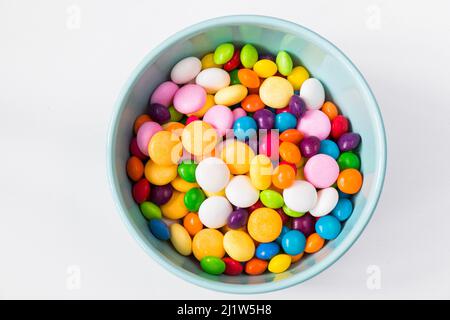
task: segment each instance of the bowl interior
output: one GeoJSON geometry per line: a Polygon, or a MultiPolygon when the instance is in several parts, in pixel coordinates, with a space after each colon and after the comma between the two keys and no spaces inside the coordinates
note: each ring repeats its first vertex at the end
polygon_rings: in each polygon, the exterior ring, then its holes
{"type": "Polygon", "coordinates": [[[284,21],[266,17],[244,16],[235,16],[210,20],[191,27],[173,36],[149,54],[131,77],[118,101],[117,108],[113,117],[110,131],[108,157],[110,176],[114,195],[127,225],[146,251],[168,269],[190,281],[214,289],[235,292],[257,292],[277,289],[300,282],[320,272],[340,257],[351,245],[361,232],[370,218],[380,194],[384,176],[385,164],[385,146],[383,125],[376,103],[366,83],[357,70],[339,50],[318,35],[300,26],[284,21]],[[168,79],[170,70],[177,61],[188,56],[200,57],[211,51],[221,43],[230,41],[236,43],[253,43],[262,52],[275,54],[279,50],[286,50],[294,59],[295,65],[304,65],[313,76],[321,80],[326,90],[327,99],[331,99],[350,120],[354,131],[362,135],[362,144],[360,152],[364,182],[361,192],[354,198],[354,210],[352,216],[345,224],[338,238],[330,242],[319,252],[302,259],[287,271],[281,274],[266,274],[259,276],[210,276],[201,271],[197,262],[192,259],[181,256],[172,247],[170,243],[157,240],[149,232],[146,221],[141,214],[131,195],[131,186],[125,170],[134,119],[145,110],[149,96],[158,84],[168,79]]]}

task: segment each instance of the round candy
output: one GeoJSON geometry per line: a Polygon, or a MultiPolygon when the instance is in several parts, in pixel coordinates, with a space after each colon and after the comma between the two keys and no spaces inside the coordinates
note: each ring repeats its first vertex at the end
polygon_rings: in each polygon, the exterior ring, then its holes
{"type": "Polygon", "coordinates": [[[255,112],[264,108],[264,104],[258,94],[249,94],[243,101],[242,99],[241,105],[244,110],[248,112],[255,112]]]}
{"type": "Polygon", "coordinates": [[[189,211],[197,212],[199,210],[200,206],[202,203],[206,198],[205,194],[203,192],[200,188],[193,188],[189,190],[189,191],[185,193],[184,198],[184,203],[186,207],[189,211]]]}
{"type": "Polygon", "coordinates": [[[155,103],[168,107],[172,104],[173,98],[176,92],[179,88],[178,85],[171,81],[166,81],[162,83],[153,91],[153,93],[150,99],[150,103],[153,104],[155,103]]]}
{"type": "Polygon", "coordinates": [[[331,215],[327,215],[327,216],[320,217],[316,222],[315,229],[317,234],[322,238],[326,240],[332,240],[336,238],[339,234],[341,230],[341,225],[338,219],[335,217],[331,215]]]}
{"type": "Polygon", "coordinates": [[[275,187],[280,189],[284,189],[288,188],[292,186],[295,180],[296,174],[294,169],[289,165],[284,164],[280,164],[273,172],[272,178],[272,182],[275,187]]]}
{"type": "Polygon", "coordinates": [[[336,105],[329,101],[328,101],[324,103],[321,109],[321,111],[325,113],[331,121],[337,116],[338,116],[338,110],[336,106],[336,105]]]}
{"type": "Polygon", "coordinates": [[[302,85],[300,89],[300,96],[304,101],[306,105],[307,109],[316,110],[321,108],[325,100],[325,92],[323,86],[320,81],[315,78],[310,78],[305,80],[302,85]]]}
{"type": "Polygon", "coordinates": [[[326,115],[322,111],[318,110],[307,110],[298,123],[297,129],[303,133],[305,137],[315,136],[322,140],[326,139],[330,133],[331,127],[330,121],[326,115]]]}
{"type": "Polygon", "coordinates": [[[204,56],[203,57],[201,60],[202,65],[202,69],[213,68],[222,66],[214,63],[214,53],[209,53],[204,56]]]}
{"type": "Polygon", "coordinates": [[[180,177],[185,180],[192,183],[196,182],[195,173],[197,166],[197,165],[194,161],[190,160],[185,160],[179,164],[177,170],[180,177]]]}
{"type": "Polygon", "coordinates": [[[238,72],[238,77],[241,84],[250,89],[254,89],[259,87],[260,85],[260,80],[257,74],[253,70],[247,69],[240,69],[238,72]]]}
{"type": "Polygon", "coordinates": [[[232,128],[233,123],[234,119],[233,113],[230,108],[222,105],[215,105],[206,112],[203,118],[203,121],[213,126],[216,130],[219,136],[224,136],[228,130],[232,128]]]}
{"type": "Polygon", "coordinates": [[[300,217],[294,218],[292,221],[292,228],[301,232],[307,237],[311,234],[315,232],[315,225],[316,219],[308,213],[300,217]]]}
{"type": "Polygon", "coordinates": [[[252,239],[246,232],[237,230],[230,230],[225,234],[224,239],[224,247],[225,251],[229,256],[235,260],[240,262],[244,262],[250,260],[254,256],[255,250],[255,245],[252,239]]]}
{"type": "Polygon", "coordinates": [[[283,211],[287,216],[294,217],[294,218],[303,216],[306,213],[302,212],[298,212],[294,210],[291,209],[285,205],[283,207],[283,211]]]}
{"type": "Polygon", "coordinates": [[[156,164],[165,166],[170,165],[177,164],[182,154],[182,145],[178,136],[171,132],[163,130],[158,132],[154,134],[149,143],[148,148],[148,152],[150,157],[156,164]]]}
{"type": "Polygon", "coordinates": [[[287,254],[278,254],[271,259],[268,266],[268,270],[273,273],[281,273],[285,271],[290,267],[291,263],[291,256],[287,254]]]}
{"type": "Polygon", "coordinates": [[[148,160],[145,166],[144,173],[147,180],[154,185],[162,186],[167,184],[174,180],[177,175],[177,165],[157,165],[153,160],[148,160]]]}
{"type": "Polygon", "coordinates": [[[309,158],[319,153],[320,149],[321,143],[320,139],[314,136],[310,136],[305,138],[300,142],[300,147],[301,153],[304,157],[309,158]]]}
{"type": "Polygon", "coordinates": [[[176,84],[184,84],[189,82],[195,78],[199,73],[201,71],[202,65],[201,61],[196,57],[188,57],[181,60],[172,68],[170,76],[172,81],[176,84]]]}
{"type": "MultiPolygon", "coordinates": [[[[197,121],[199,117],[203,117],[206,112],[215,105],[214,96],[210,94],[207,94],[205,103],[200,110],[190,114],[190,116],[194,116],[198,118],[196,119],[197,121]]],[[[189,124],[190,120],[189,123],[186,119],[186,125],[189,124]]]]}
{"type": "Polygon", "coordinates": [[[202,159],[198,165],[195,171],[196,180],[202,189],[208,192],[218,192],[226,187],[230,178],[230,171],[228,167],[223,160],[213,157],[202,159]]]}
{"type": "Polygon", "coordinates": [[[179,176],[170,182],[170,183],[173,188],[174,189],[180,192],[185,193],[191,189],[192,188],[198,187],[200,186],[196,183],[191,183],[186,181],[180,177],[179,176]]]}
{"type": "Polygon", "coordinates": [[[261,59],[254,64],[253,69],[257,74],[260,78],[267,78],[272,76],[276,74],[277,70],[277,66],[273,61],[266,59],[261,59]]]}
{"type": "Polygon", "coordinates": [[[172,196],[173,194],[173,188],[170,184],[166,184],[166,185],[159,186],[155,185],[151,188],[150,196],[150,200],[155,204],[159,206],[164,204],[168,202],[172,196]]]}
{"type": "Polygon", "coordinates": [[[139,204],[140,204],[147,200],[150,193],[150,185],[148,181],[144,178],[142,178],[133,185],[132,192],[133,197],[135,201],[139,204]]]}
{"type": "Polygon", "coordinates": [[[277,161],[279,157],[279,138],[278,131],[270,130],[267,134],[263,134],[260,136],[259,143],[259,154],[262,154],[267,156],[272,160],[277,161]]]}
{"type": "Polygon", "coordinates": [[[225,271],[226,267],[225,262],[218,258],[213,256],[207,256],[203,258],[202,258],[200,262],[201,268],[207,273],[214,275],[219,275],[223,273],[225,271]]]}
{"type": "Polygon", "coordinates": [[[151,232],[157,239],[165,241],[165,240],[169,240],[170,236],[169,228],[167,226],[161,219],[151,219],[148,224],[149,228],[151,232]]]}
{"type": "Polygon", "coordinates": [[[163,216],[170,219],[180,219],[184,217],[188,212],[188,210],[184,203],[184,198],[185,194],[177,191],[174,191],[172,196],[170,200],[166,203],[165,204],[160,206],[163,216]]]}
{"type": "Polygon", "coordinates": [[[294,93],[294,90],[290,82],[284,78],[276,76],[272,76],[264,80],[260,87],[259,93],[261,98],[265,105],[277,109],[283,108],[287,106],[291,97],[294,93]]]}
{"type": "Polygon", "coordinates": [[[306,240],[306,243],[304,251],[307,253],[313,253],[317,252],[323,247],[325,243],[325,239],[321,238],[318,233],[312,233],[311,236],[310,234],[306,240]]]}
{"type": "Polygon", "coordinates": [[[339,174],[339,167],[336,161],[331,157],[327,155],[323,154],[318,154],[308,159],[304,167],[304,173],[306,180],[313,184],[317,188],[325,188],[329,187],[336,182],[339,174]]]}
{"type": "Polygon", "coordinates": [[[346,117],[342,116],[343,115],[337,115],[331,122],[331,137],[336,140],[338,140],[341,135],[349,131],[349,123],[346,117]]]}
{"type": "Polygon", "coordinates": [[[282,228],[282,222],[281,218],[278,213],[274,210],[269,208],[260,208],[253,211],[250,216],[248,222],[247,227],[248,231],[252,238],[259,242],[264,243],[271,242],[275,240],[280,235],[282,228]]]}
{"type": "Polygon", "coordinates": [[[304,102],[299,96],[295,95],[294,95],[290,98],[288,106],[288,111],[292,114],[298,118],[300,118],[305,114],[306,110],[306,106],[304,102]]]}
{"type": "Polygon", "coordinates": [[[278,70],[279,73],[285,76],[288,76],[291,72],[293,67],[293,63],[292,59],[289,54],[285,51],[279,51],[276,57],[276,63],[278,70]]]}
{"type": "Polygon", "coordinates": [[[339,221],[343,221],[347,220],[350,216],[353,210],[353,205],[351,201],[351,200],[344,198],[340,198],[337,203],[333,210],[331,212],[332,215],[336,217],[339,221]]]}
{"type": "Polygon", "coordinates": [[[301,159],[301,154],[300,150],[294,143],[288,142],[282,142],[279,147],[280,158],[289,163],[296,164],[300,163],[301,159]]]}
{"type": "Polygon", "coordinates": [[[229,201],[225,197],[219,196],[212,196],[203,201],[198,211],[198,215],[200,220],[202,224],[209,228],[220,228],[227,224],[227,220],[233,209],[229,201]]]}
{"type": "Polygon", "coordinates": [[[351,168],[359,170],[360,166],[360,161],[359,156],[352,152],[343,152],[338,158],[337,160],[339,167],[341,171],[346,169],[351,168]]]}
{"type": "Polygon", "coordinates": [[[208,256],[213,256],[218,258],[222,258],[225,254],[223,246],[223,235],[220,231],[213,229],[203,229],[194,235],[192,246],[192,250],[194,255],[196,259],[200,261],[203,257],[208,256]]]}
{"type": "Polygon", "coordinates": [[[280,246],[282,243],[282,239],[284,235],[285,234],[291,230],[286,226],[283,226],[281,232],[279,236],[277,237],[276,241],[280,246]]]}
{"type": "Polygon", "coordinates": [[[246,87],[241,84],[232,84],[232,85],[221,89],[216,93],[214,97],[215,101],[216,104],[220,105],[231,106],[240,103],[247,95],[248,91],[246,87]]]}
{"type": "Polygon", "coordinates": [[[245,272],[250,275],[259,275],[265,272],[267,268],[269,262],[255,258],[254,258],[250,260],[245,264],[245,272]]]}
{"type": "Polygon", "coordinates": [[[320,217],[326,215],[332,211],[335,207],[339,199],[338,193],[336,189],[332,187],[322,189],[317,192],[317,201],[314,207],[309,210],[310,214],[315,217],[320,217]]]}
{"type": "Polygon", "coordinates": [[[267,156],[263,155],[257,155],[251,160],[250,165],[250,178],[252,183],[254,187],[260,190],[264,190],[270,187],[272,182],[272,178],[273,166],[271,160],[267,156]]]}
{"type": "Polygon", "coordinates": [[[237,68],[239,66],[240,62],[240,50],[235,50],[231,59],[223,65],[224,70],[228,71],[228,72],[233,70],[237,68]]]}
{"type": "Polygon", "coordinates": [[[254,157],[255,155],[252,149],[246,144],[244,142],[232,139],[224,141],[222,152],[221,150],[220,157],[227,165],[231,174],[235,175],[239,175],[247,173],[250,169],[250,162],[254,157]]]}
{"type": "Polygon", "coordinates": [[[207,93],[211,94],[215,93],[221,89],[229,86],[230,82],[230,77],[228,73],[224,70],[220,68],[209,68],[200,72],[197,76],[195,80],[196,84],[199,85],[205,89],[207,93]]]}
{"type": "Polygon", "coordinates": [[[141,126],[138,131],[137,136],[137,144],[139,148],[139,149],[144,155],[148,156],[148,145],[153,135],[158,132],[164,129],[157,123],[155,122],[146,122],[141,125],[141,126]]]}
{"type": "Polygon", "coordinates": [[[273,257],[278,254],[280,250],[280,246],[275,242],[271,242],[267,243],[262,243],[257,246],[256,251],[256,257],[263,260],[269,260],[273,257]]]}
{"type": "Polygon", "coordinates": [[[298,261],[303,257],[304,253],[303,252],[301,253],[300,254],[291,256],[291,262],[292,264],[298,261]]]}
{"type": "Polygon", "coordinates": [[[293,85],[294,89],[295,90],[299,90],[304,82],[305,81],[309,78],[309,74],[307,70],[305,68],[301,66],[296,66],[298,67],[293,68],[291,73],[287,76],[288,81],[293,85]]]}
{"type": "Polygon", "coordinates": [[[196,156],[202,156],[211,153],[214,149],[217,143],[217,139],[218,139],[216,130],[209,124],[203,121],[195,121],[190,123],[184,128],[181,139],[182,139],[182,144],[186,151],[196,156]]]}
{"type": "Polygon", "coordinates": [[[231,43],[225,43],[220,45],[216,48],[216,49],[214,53],[214,63],[221,65],[226,63],[233,57],[234,51],[234,45],[231,43]]]}
{"type": "Polygon", "coordinates": [[[196,84],[186,84],[177,91],[175,95],[173,100],[173,104],[176,110],[181,113],[186,114],[193,113],[201,109],[204,105],[206,101],[206,92],[204,88],[196,84]]]}
{"type": "Polygon", "coordinates": [[[259,195],[259,190],[253,186],[249,177],[245,175],[237,175],[232,178],[228,184],[225,189],[226,196],[231,203],[236,206],[241,208],[245,208],[249,207],[258,201],[259,195]]]}
{"type": "Polygon", "coordinates": [[[279,135],[279,139],[284,142],[290,142],[296,145],[299,145],[303,138],[303,134],[299,131],[295,129],[288,129],[279,135]]]}
{"type": "Polygon", "coordinates": [[[262,109],[257,111],[253,114],[253,119],[254,119],[257,125],[258,129],[269,130],[273,128],[275,123],[275,115],[270,111],[266,109],[262,109]]]}
{"type": "Polygon", "coordinates": [[[197,214],[195,213],[188,213],[183,219],[183,225],[190,235],[193,236],[203,229],[203,225],[200,220],[197,214]]]}
{"type": "Polygon", "coordinates": [[[276,209],[280,208],[284,205],[284,201],[282,195],[279,193],[273,190],[263,190],[260,194],[260,198],[263,205],[269,208],[276,209]]]}
{"type": "Polygon", "coordinates": [[[340,154],[339,148],[337,144],[334,141],[326,139],[327,140],[322,140],[320,143],[320,148],[319,152],[323,154],[326,154],[330,156],[335,159],[339,159],[338,158],[340,154]]]}
{"type": "Polygon", "coordinates": [[[248,217],[248,211],[244,209],[240,208],[235,210],[228,216],[228,219],[227,224],[230,229],[238,229],[243,227],[246,225],[248,217]]]}
{"type": "Polygon", "coordinates": [[[143,123],[152,121],[152,120],[148,114],[143,114],[139,116],[138,116],[135,121],[134,123],[133,130],[136,135],[139,129],[143,123]]]}
{"type": "Polygon", "coordinates": [[[286,205],[293,210],[300,212],[306,212],[313,208],[317,200],[317,193],[315,187],[310,183],[306,181],[298,180],[290,187],[283,190],[283,197],[286,205]]]}
{"type": "Polygon", "coordinates": [[[347,194],[354,194],[358,192],[361,188],[362,184],[362,176],[361,174],[358,170],[351,168],[350,169],[346,169],[341,172],[340,173],[337,179],[337,185],[339,189],[343,192],[347,194]]]}
{"type": "Polygon", "coordinates": [[[179,253],[184,256],[189,256],[192,252],[192,241],[190,236],[186,229],[181,225],[177,223],[173,223],[169,228],[170,232],[170,240],[172,244],[177,251],[179,253]]]}
{"type": "Polygon", "coordinates": [[[300,231],[296,230],[292,230],[288,232],[282,237],[282,247],[285,253],[286,253],[290,255],[296,255],[301,253],[304,251],[306,243],[306,239],[304,235],[300,231]]]}
{"type": "Polygon", "coordinates": [[[292,114],[288,112],[284,112],[276,115],[275,120],[275,128],[282,132],[286,130],[295,128],[297,124],[297,120],[295,116],[292,114]]]}
{"type": "Polygon", "coordinates": [[[233,113],[233,121],[237,121],[236,120],[247,115],[246,111],[242,108],[237,108],[232,111],[233,113]]]}
{"type": "Polygon", "coordinates": [[[226,266],[225,269],[224,274],[232,276],[235,276],[241,274],[243,271],[243,265],[239,262],[229,257],[226,257],[222,259],[224,262],[226,266]]]}
{"type": "Polygon", "coordinates": [[[256,135],[257,125],[254,119],[248,116],[247,116],[239,118],[235,121],[233,125],[234,135],[235,135],[237,139],[242,140],[248,139],[256,135]]]}
{"type": "Polygon", "coordinates": [[[162,214],[160,208],[154,203],[147,201],[144,202],[140,204],[140,209],[143,215],[147,220],[154,219],[160,219],[162,218],[162,214]]]}
{"type": "Polygon", "coordinates": [[[135,156],[131,156],[127,161],[126,168],[127,173],[130,179],[135,182],[141,179],[144,173],[144,166],[142,162],[139,158],[135,156]]]}
{"type": "Polygon", "coordinates": [[[246,68],[252,68],[254,65],[258,60],[258,53],[256,49],[253,45],[249,44],[247,44],[243,46],[243,47],[240,54],[240,58],[242,65],[246,68]]]}
{"type": "Polygon", "coordinates": [[[356,149],[359,145],[361,140],[361,136],[359,134],[355,133],[344,133],[339,137],[338,142],[339,149],[343,152],[352,150],[356,149]]]}

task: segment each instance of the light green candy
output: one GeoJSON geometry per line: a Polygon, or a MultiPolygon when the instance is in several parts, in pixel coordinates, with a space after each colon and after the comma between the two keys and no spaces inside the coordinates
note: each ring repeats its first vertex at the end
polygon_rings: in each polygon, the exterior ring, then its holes
{"type": "Polygon", "coordinates": [[[249,44],[246,44],[242,49],[240,54],[240,58],[242,65],[246,68],[252,68],[254,65],[258,60],[258,53],[256,49],[253,45],[249,44]]]}
{"type": "Polygon", "coordinates": [[[140,207],[141,211],[144,217],[149,220],[152,219],[161,219],[162,217],[161,209],[155,204],[151,202],[147,201],[146,201],[142,203],[141,202],[140,207]]]}
{"type": "Polygon", "coordinates": [[[224,64],[230,60],[233,56],[234,52],[234,48],[233,44],[229,43],[225,43],[220,45],[216,48],[213,58],[215,64],[221,65],[224,64]]]}
{"type": "Polygon", "coordinates": [[[282,208],[285,214],[291,217],[293,217],[295,218],[303,216],[306,213],[304,212],[298,212],[293,210],[289,208],[285,205],[284,204],[283,208],[282,208]]]}
{"type": "Polygon", "coordinates": [[[265,206],[269,208],[276,209],[281,208],[284,204],[284,200],[281,194],[273,190],[265,190],[260,193],[260,199],[261,201],[264,205],[265,206]]]}
{"type": "Polygon", "coordinates": [[[293,68],[293,63],[292,59],[289,54],[285,51],[279,51],[276,58],[276,62],[278,69],[278,70],[282,75],[287,76],[290,74],[293,68]]]}
{"type": "Polygon", "coordinates": [[[175,106],[171,106],[168,108],[170,115],[170,121],[174,122],[178,122],[182,119],[183,115],[183,114],[178,112],[174,107],[175,106]]]}

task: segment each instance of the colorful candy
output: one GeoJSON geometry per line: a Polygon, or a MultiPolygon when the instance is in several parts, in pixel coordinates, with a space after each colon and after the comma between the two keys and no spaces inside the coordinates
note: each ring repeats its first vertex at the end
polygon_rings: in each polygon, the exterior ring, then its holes
{"type": "Polygon", "coordinates": [[[245,68],[252,68],[254,65],[258,60],[258,53],[256,49],[253,45],[249,44],[245,44],[247,45],[244,45],[240,53],[240,60],[242,64],[245,68]]]}
{"type": "Polygon", "coordinates": [[[218,258],[213,256],[208,256],[203,258],[202,258],[200,262],[201,268],[206,272],[213,275],[219,275],[223,273],[225,271],[226,267],[225,262],[218,258]]]}
{"type": "Polygon", "coordinates": [[[200,206],[198,210],[198,214],[199,218],[203,225],[209,228],[219,228],[224,226],[227,222],[229,216],[233,210],[231,205],[227,198],[220,196],[212,196],[203,201],[200,206]]]}
{"type": "Polygon", "coordinates": [[[182,255],[185,256],[189,256],[192,252],[192,241],[190,236],[187,230],[181,225],[177,223],[173,223],[169,228],[170,234],[170,240],[175,249],[182,255]]]}
{"type": "Polygon", "coordinates": [[[268,270],[273,273],[281,273],[285,271],[290,267],[291,263],[291,256],[287,254],[278,254],[271,259],[268,266],[268,270]]]}
{"type": "Polygon", "coordinates": [[[246,232],[237,230],[230,230],[225,234],[224,239],[224,247],[225,251],[229,256],[235,260],[240,262],[244,262],[250,260],[254,256],[255,248],[254,243],[252,239],[246,232]]]}
{"type": "Polygon", "coordinates": [[[284,78],[277,76],[272,76],[264,80],[260,87],[259,93],[261,98],[265,105],[277,109],[283,108],[287,106],[291,97],[294,93],[294,90],[292,84],[284,78]]]}
{"type": "Polygon", "coordinates": [[[268,208],[259,208],[252,212],[249,218],[247,226],[248,231],[252,238],[259,242],[272,242],[280,235],[282,227],[282,221],[279,215],[275,210],[268,208]]]}
{"type": "Polygon", "coordinates": [[[203,257],[208,256],[212,256],[216,257],[221,258],[225,255],[223,244],[223,234],[219,231],[215,229],[203,229],[194,236],[192,244],[192,250],[194,255],[196,259],[200,261],[203,257]]]}

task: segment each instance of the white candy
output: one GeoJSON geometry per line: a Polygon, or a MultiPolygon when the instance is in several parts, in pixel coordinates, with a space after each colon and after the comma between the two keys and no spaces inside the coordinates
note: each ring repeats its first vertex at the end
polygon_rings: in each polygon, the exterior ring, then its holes
{"type": "Polygon", "coordinates": [[[220,196],[211,196],[201,203],[198,213],[198,216],[203,225],[209,228],[220,228],[227,224],[227,220],[233,209],[231,205],[228,200],[224,197],[220,196]]]}
{"type": "Polygon", "coordinates": [[[222,159],[214,157],[210,157],[202,160],[198,165],[195,172],[196,180],[200,187],[204,190],[211,193],[218,192],[224,189],[228,183],[230,176],[230,172],[228,167],[222,159]]]}
{"type": "Polygon", "coordinates": [[[306,105],[307,109],[311,109],[316,110],[321,108],[325,100],[325,93],[324,88],[320,81],[314,78],[309,78],[303,82],[302,87],[301,85],[299,96],[302,98],[306,105]]]}
{"type": "Polygon", "coordinates": [[[310,183],[306,181],[302,180],[298,180],[290,187],[283,190],[283,196],[286,206],[291,209],[298,212],[307,212],[315,206],[317,199],[317,193],[315,187],[310,183]]]}
{"type": "Polygon", "coordinates": [[[238,175],[233,177],[225,189],[225,193],[229,201],[234,205],[241,208],[246,208],[251,206],[257,202],[259,198],[259,190],[254,187],[249,177],[245,175],[238,175]]]}
{"type": "Polygon", "coordinates": [[[197,75],[196,80],[196,84],[200,85],[205,89],[207,93],[211,94],[215,93],[221,89],[229,86],[230,82],[230,78],[229,74],[225,70],[218,68],[209,68],[202,71],[197,75]]]}
{"type": "Polygon", "coordinates": [[[170,77],[173,82],[177,84],[184,84],[189,82],[194,79],[200,73],[201,69],[201,61],[196,57],[187,57],[178,62],[172,69],[170,77]]]}
{"type": "Polygon", "coordinates": [[[326,215],[332,211],[335,207],[339,199],[338,191],[333,187],[329,187],[324,189],[319,190],[317,194],[317,201],[314,207],[309,210],[310,214],[315,217],[320,217],[326,215]]]}

